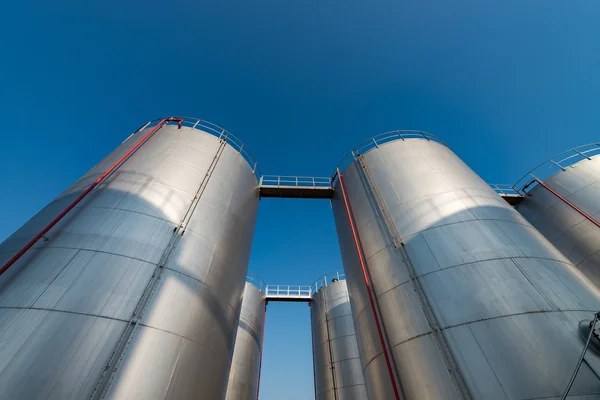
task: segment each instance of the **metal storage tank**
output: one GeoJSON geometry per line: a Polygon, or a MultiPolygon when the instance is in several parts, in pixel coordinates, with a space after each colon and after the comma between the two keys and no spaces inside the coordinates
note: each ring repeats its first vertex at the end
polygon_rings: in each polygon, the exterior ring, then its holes
{"type": "Polygon", "coordinates": [[[361,364],[359,356],[347,286],[343,272],[338,272],[324,276],[313,285],[314,292],[311,303],[311,323],[316,400],[367,400],[361,364]]]}
{"type": "MultiPolygon", "coordinates": [[[[435,136],[415,131],[395,131],[374,137],[356,148],[340,165],[341,172],[334,177],[335,193],[332,203],[347,280],[367,392],[370,399],[523,399],[556,398],[563,394],[583,347],[578,331],[578,321],[593,319],[593,313],[600,308],[600,294],[562,254],[481,179],[435,136]]],[[[600,395],[600,384],[589,367],[583,365],[570,395],[600,395]]],[[[600,371],[600,358],[588,351],[587,359],[596,372],[600,371]]]]}
{"type": "Polygon", "coordinates": [[[0,245],[0,265],[9,266],[30,238],[41,238],[0,276],[0,399],[195,399],[201,392],[207,400],[224,398],[259,200],[255,163],[241,142],[222,128],[196,119],[167,118],[150,122],[137,131],[97,165],[0,245]],[[86,190],[94,182],[99,184],[54,226],[41,236],[36,234],[86,190]],[[112,172],[99,183],[105,171],[112,172]]]}
{"type": "Polygon", "coordinates": [[[562,153],[541,164],[520,180],[515,187],[520,188],[524,185],[532,183],[528,188],[528,193],[518,206],[518,211],[551,242],[581,271],[596,285],[600,287],[600,214],[600,156],[600,144],[592,143],[562,153]]]}
{"type": "Polygon", "coordinates": [[[245,286],[239,323],[238,325],[226,396],[226,400],[258,400],[258,395],[261,367],[261,363],[266,312],[266,297],[264,293],[264,283],[259,279],[251,275],[247,279],[245,286]]]}

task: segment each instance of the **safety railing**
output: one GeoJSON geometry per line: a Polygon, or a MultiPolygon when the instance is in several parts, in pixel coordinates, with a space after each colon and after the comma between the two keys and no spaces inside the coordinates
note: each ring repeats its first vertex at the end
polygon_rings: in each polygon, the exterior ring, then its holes
{"type": "Polygon", "coordinates": [[[353,159],[360,154],[366,154],[367,152],[387,143],[398,141],[403,141],[407,139],[421,139],[436,142],[441,144],[447,146],[445,142],[435,135],[427,132],[415,130],[395,130],[379,134],[361,143],[343,157],[336,168],[342,171],[355,160],[353,159]]]}
{"type": "Polygon", "coordinates": [[[311,286],[307,285],[266,285],[265,293],[268,298],[293,299],[291,298],[304,299],[311,299],[311,286]]]}
{"type": "MultiPolygon", "coordinates": [[[[595,142],[570,149],[554,156],[543,162],[530,171],[515,183],[514,187],[518,189],[524,195],[523,187],[532,181],[532,179],[545,180],[555,173],[561,171],[566,171],[566,168],[576,163],[585,159],[591,160],[591,157],[600,154],[600,142],[595,142]]],[[[537,184],[535,182],[529,186],[530,189],[537,184]]]]}
{"type": "MultiPolygon", "coordinates": [[[[227,143],[239,153],[248,163],[252,169],[257,179],[260,179],[261,175],[258,163],[255,157],[239,138],[223,128],[208,121],[190,117],[176,117],[182,120],[181,126],[199,130],[210,134],[220,139],[226,136],[227,140],[227,143]]],[[[151,121],[141,128],[140,131],[156,125],[163,119],[157,119],[151,121]]]]}
{"type": "Polygon", "coordinates": [[[522,196],[518,189],[517,190],[514,186],[507,184],[489,184],[492,189],[498,194],[502,196],[522,196]]]}
{"type": "Polygon", "coordinates": [[[342,271],[338,271],[330,273],[325,275],[316,281],[311,287],[311,294],[315,294],[317,292],[322,288],[326,287],[331,284],[337,282],[341,280],[345,280],[345,273],[342,271]]]}
{"type": "Polygon", "coordinates": [[[267,286],[263,280],[259,278],[255,275],[251,273],[249,273],[246,278],[246,282],[250,283],[259,289],[261,292],[266,293],[266,286],[267,286]]]}
{"type": "Polygon", "coordinates": [[[312,188],[331,188],[331,180],[327,177],[315,177],[293,176],[264,175],[260,177],[260,186],[285,187],[312,188]]]}

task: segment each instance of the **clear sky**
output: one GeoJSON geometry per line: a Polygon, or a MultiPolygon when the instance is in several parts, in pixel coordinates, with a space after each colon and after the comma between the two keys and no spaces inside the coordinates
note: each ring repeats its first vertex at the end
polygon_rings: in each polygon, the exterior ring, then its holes
{"type": "MultiPolygon", "coordinates": [[[[134,0],[124,1],[22,1],[4,2],[0,27],[0,134],[3,140],[0,149],[0,239],[4,239],[117,145],[142,123],[164,115],[190,115],[217,123],[237,135],[253,150],[265,174],[330,176],[341,157],[362,140],[390,129],[418,129],[436,133],[483,178],[491,182],[512,183],[536,164],[557,152],[600,139],[600,3],[596,0],[413,1],[345,0],[311,1],[223,1],[219,2],[134,0]]],[[[270,283],[310,284],[322,274],[342,267],[329,202],[322,200],[265,199],[261,201],[250,269],[270,283]]],[[[309,310],[305,304],[271,304],[268,311],[261,400],[305,400],[313,397],[309,310]]]]}

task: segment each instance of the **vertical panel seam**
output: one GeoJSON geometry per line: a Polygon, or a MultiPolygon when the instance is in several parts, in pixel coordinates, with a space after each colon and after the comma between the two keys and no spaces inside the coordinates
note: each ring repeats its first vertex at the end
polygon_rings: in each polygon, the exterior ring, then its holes
{"type": "Polygon", "coordinates": [[[32,301],[29,307],[33,307],[35,304],[46,292],[64,271],[71,263],[76,256],[80,253],[81,249],[77,249],[73,255],[58,273],[46,287],[33,302],[32,301]]]}
{"type": "Polygon", "coordinates": [[[484,352],[477,338],[471,328],[469,324],[466,324],[466,326],[473,337],[475,342],[480,350],[484,358],[502,390],[506,398],[508,399],[509,397],[505,390],[496,373],[484,352]]]}

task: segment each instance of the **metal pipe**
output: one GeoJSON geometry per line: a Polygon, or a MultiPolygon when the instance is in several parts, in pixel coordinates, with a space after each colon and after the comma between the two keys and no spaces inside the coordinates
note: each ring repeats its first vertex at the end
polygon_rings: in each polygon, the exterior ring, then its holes
{"type": "Polygon", "coordinates": [[[392,368],[391,363],[380,322],[373,298],[371,285],[367,274],[366,267],[360,245],[357,231],[353,220],[342,177],[338,169],[337,174],[344,203],[346,212],[352,233],[353,239],[361,268],[363,277],[369,298],[369,302],[373,313],[380,342],[382,346],[384,357],[396,400],[400,400],[400,397],[396,382],[392,368]]]}
{"type": "Polygon", "coordinates": [[[49,231],[96,187],[105,180],[108,176],[122,165],[129,157],[133,153],[149,139],[156,131],[162,127],[165,122],[174,121],[178,121],[178,127],[180,128],[183,121],[181,118],[169,117],[163,119],[149,132],[142,138],[124,155],[118,160],[95,181],[64,210],[47,225],[16,254],[0,268],[0,276],[4,273],[32,247],[34,246],[37,241],[44,237],[47,232],[49,231]]]}
{"type": "Polygon", "coordinates": [[[587,219],[591,222],[596,226],[600,228],[600,224],[590,216],[561,195],[543,182],[537,178],[535,176],[533,180],[523,187],[523,192],[528,195],[532,197],[531,193],[525,192],[525,191],[533,182],[537,182],[539,184],[558,198],[569,206],[587,219]]]}
{"type": "Polygon", "coordinates": [[[584,347],[576,366],[572,376],[562,397],[561,400],[566,400],[568,395],[575,380],[584,358],[592,338],[594,331],[595,325],[597,321],[599,313],[595,313],[594,318],[591,324],[590,332],[587,339],[584,347]]]}

